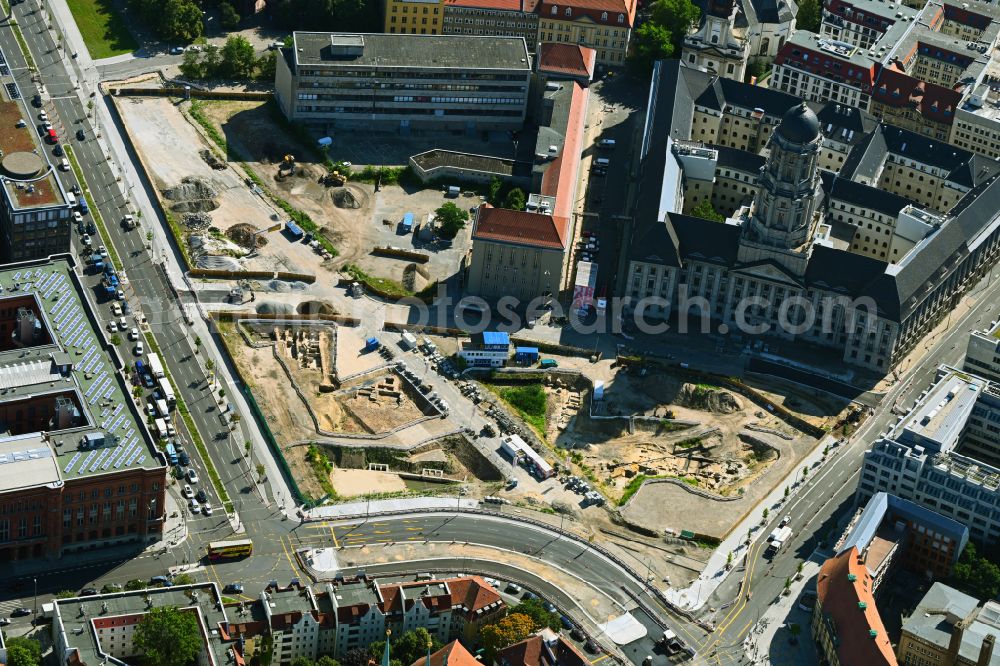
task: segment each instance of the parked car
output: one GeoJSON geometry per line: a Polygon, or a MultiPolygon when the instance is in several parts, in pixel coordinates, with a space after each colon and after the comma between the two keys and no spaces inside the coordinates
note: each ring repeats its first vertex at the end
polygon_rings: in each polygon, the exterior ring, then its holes
{"type": "Polygon", "coordinates": [[[160,585],[164,587],[171,587],[172,583],[169,577],[162,575],[150,577],[149,584],[152,585],[160,585]]]}
{"type": "Polygon", "coordinates": [[[63,149],[61,148],[61,144],[56,143],[53,149],[53,154],[57,157],[64,157],[65,154],[63,149]]]}
{"type": "Polygon", "coordinates": [[[224,587],[223,592],[225,593],[242,594],[244,590],[243,584],[239,583],[229,583],[224,587]]]}
{"type": "Polygon", "coordinates": [[[188,499],[191,499],[195,494],[191,486],[187,484],[185,484],[182,491],[183,496],[188,499]]]}
{"type": "Polygon", "coordinates": [[[31,608],[22,607],[18,607],[13,609],[10,613],[10,617],[21,617],[33,614],[31,608]]]}
{"type": "Polygon", "coordinates": [[[193,468],[187,470],[186,476],[189,482],[193,484],[197,484],[199,480],[196,472],[193,468]]]}
{"type": "Polygon", "coordinates": [[[203,488],[198,490],[195,496],[199,502],[204,503],[208,501],[208,499],[206,491],[203,488]]]}
{"type": "Polygon", "coordinates": [[[202,506],[202,513],[207,516],[211,516],[213,512],[213,510],[210,504],[206,503],[205,502],[202,506]]]}
{"type": "Polygon", "coordinates": [[[201,510],[200,504],[192,497],[189,501],[189,505],[190,511],[194,514],[199,514],[201,510]]]}
{"type": "Polygon", "coordinates": [[[97,589],[92,587],[87,587],[80,590],[80,596],[94,596],[99,593],[97,589]]]}

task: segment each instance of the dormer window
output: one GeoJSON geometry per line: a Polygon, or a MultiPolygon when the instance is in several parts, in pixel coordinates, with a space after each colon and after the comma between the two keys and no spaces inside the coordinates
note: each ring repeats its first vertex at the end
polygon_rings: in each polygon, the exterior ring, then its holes
{"type": "Polygon", "coordinates": [[[623,14],[619,14],[618,17],[618,23],[624,23],[625,19],[625,15],[623,14]]]}
{"type": "Polygon", "coordinates": [[[551,14],[555,16],[558,12],[558,10],[557,6],[553,6],[551,10],[551,14]]]}
{"type": "Polygon", "coordinates": [[[607,21],[608,17],[608,13],[606,12],[602,12],[601,16],[601,20],[603,21],[607,21]]]}
{"type": "Polygon", "coordinates": [[[571,7],[567,7],[565,10],[565,16],[571,16],[572,14],[572,9],[571,7]]]}

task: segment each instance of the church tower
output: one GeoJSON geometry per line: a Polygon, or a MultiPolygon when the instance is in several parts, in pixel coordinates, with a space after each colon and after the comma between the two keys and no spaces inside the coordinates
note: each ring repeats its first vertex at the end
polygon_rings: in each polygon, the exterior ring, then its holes
{"type": "Polygon", "coordinates": [[[738,8],[735,0],[708,0],[708,4],[696,31],[685,36],[682,45],[681,63],[685,66],[715,73],[725,78],[744,81],[749,53],[749,46],[742,36],[735,33],[735,24],[738,8]]]}
{"type": "Polygon", "coordinates": [[[796,275],[803,275],[818,221],[817,210],[821,190],[817,165],[822,139],[819,121],[814,113],[804,102],[788,110],[769,141],[770,154],[758,180],[758,189],[753,203],[743,225],[739,261],[747,263],[771,258],[796,275]]]}

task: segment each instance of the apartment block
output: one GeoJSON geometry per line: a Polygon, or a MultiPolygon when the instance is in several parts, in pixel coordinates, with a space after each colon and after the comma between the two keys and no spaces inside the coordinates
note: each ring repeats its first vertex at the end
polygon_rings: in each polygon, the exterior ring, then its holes
{"type": "Polygon", "coordinates": [[[441,34],[459,35],[523,37],[530,53],[535,53],[538,40],[539,17],[537,12],[538,0],[443,0],[444,17],[441,34]]]}
{"type": "Polygon", "coordinates": [[[442,0],[384,0],[383,13],[384,22],[383,31],[389,34],[407,34],[436,35],[445,34],[443,29],[445,13],[442,0]]]}
{"type": "Polygon", "coordinates": [[[523,38],[404,34],[360,34],[297,32],[293,34],[293,48],[282,49],[276,69],[275,95],[285,116],[319,130],[332,132],[340,128],[370,128],[393,129],[405,134],[412,130],[428,130],[477,132],[489,130],[519,130],[525,120],[532,63],[523,38]]]}
{"type": "Polygon", "coordinates": [[[611,66],[621,66],[625,63],[632,30],[635,22],[638,0],[594,0],[586,2],[574,2],[561,3],[542,0],[538,5],[539,23],[538,42],[570,43],[592,48],[597,52],[597,64],[611,66]]]}

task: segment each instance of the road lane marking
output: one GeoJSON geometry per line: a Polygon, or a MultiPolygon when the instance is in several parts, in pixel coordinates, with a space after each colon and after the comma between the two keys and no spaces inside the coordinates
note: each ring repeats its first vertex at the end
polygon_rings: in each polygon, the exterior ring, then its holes
{"type": "Polygon", "coordinates": [[[406,530],[409,531],[422,531],[423,528],[415,527],[407,527],[406,530]]]}
{"type": "Polygon", "coordinates": [[[388,534],[392,533],[391,532],[390,530],[375,530],[373,533],[377,535],[388,534]]]}
{"type": "Polygon", "coordinates": [[[422,537],[418,537],[412,536],[411,537],[407,537],[407,540],[412,541],[422,541],[426,540],[422,537]]]}
{"type": "Polygon", "coordinates": [[[608,658],[609,656],[606,652],[605,654],[598,658],[589,662],[592,664],[596,664],[608,658]]]}
{"type": "Polygon", "coordinates": [[[333,543],[336,548],[340,548],[333,526],[329,527],[333,543]]]}
{"type": "Polygon", "coordinates": [[[283,536],[279,538],[280,542],[285,555],[292,569],[293,573],[298,574],[300,573],[285,543],[285,537],[283,536]]]}

